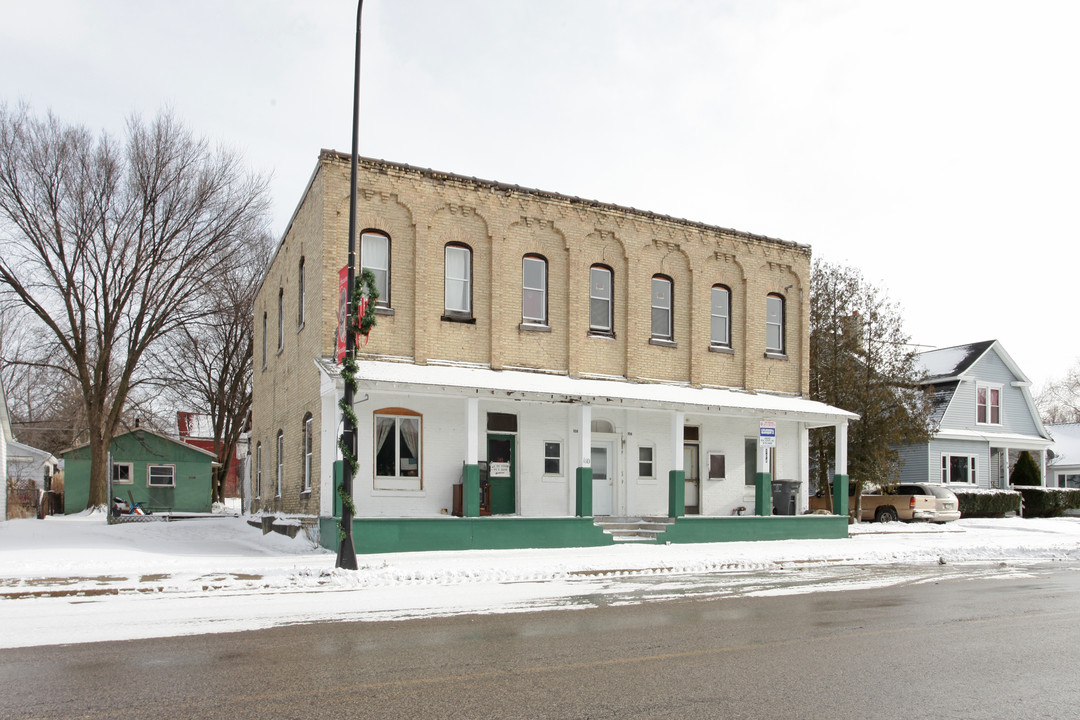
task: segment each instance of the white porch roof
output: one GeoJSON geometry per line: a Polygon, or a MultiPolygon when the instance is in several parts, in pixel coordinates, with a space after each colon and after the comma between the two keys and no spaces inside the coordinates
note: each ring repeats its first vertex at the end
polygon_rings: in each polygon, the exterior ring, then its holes
{"type": "MultiPolygon", "coordinates": [[[[807,423],[811,426],[827,426],[858,419],[857,414],[801,397],[719,388],[697,388],[686,385],[659,383],[637,383],[624,380],[576,378],[561,374],[456,366],[430,365],[382,361],[359,361],[358,381],[361,389],[415,393],[441,396],[482,397],[537,402],[567,403],[718,414],[723,416],[770,419],[784,419],[807,423]]],[[[316,360],[325,375],[338,380],[341,368],[330,360],[316,360]]]]}
{"type": "Polygon", "coordinates": [[[993,447],[1005,447],[1023,449],[1035,449],[1042,450],[1051,446],[1053,442],[1038,436],[1021,434],[984,432],[959,429],[951,429],[937,432],[934,436],[935,439],[954,440],[972,440],[986,442],[993,447]]]}

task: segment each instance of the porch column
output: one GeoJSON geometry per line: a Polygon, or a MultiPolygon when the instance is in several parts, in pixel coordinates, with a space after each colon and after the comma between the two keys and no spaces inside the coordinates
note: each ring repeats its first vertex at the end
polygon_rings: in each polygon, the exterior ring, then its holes
{"type": "Polygon", "coordinates": [[[844,516],[849,515],[849,479],[847,473],[847,456],[848,444],[847,433],[848,429],[847,420],[836,425],[835,438],[835,470],[833,486],[833,506],[834,514],[844,516]]]}
{"type": "Polygon", "coordinates": [[[668,514],[670,518],[677,518],[685,515],[685,492],[684,443],[684,434],[685,412],[677,411],[671,415],[671,447],[673,455],[672,468],[669,472],[669,509],[668,514]]]}
{"type": "Polygon", "coordinates": [[[759,436],[757,452],[757,471],[755,475],[755,514],[759,516],[772,516],[772,478],[769,469],[769,453],[775,451],[775,447],[766,447],[761,441],[759,436]]]}
{"type": "Polygon", "coordinates": [[[591,406],[581,404],[579,417],[580,456],[576,471],[576,500],[575,509],[577,517],[587,517],[593,514],[592,494],[592,487],[593,471],[591,465],[591,406]]]}
{"type": "Polygon", "coordinates": [[[466,435],[465,460],[463,470],[463,517],[479,517],[480,505],[480,491],[478,458],[479,442],[479,425],[478,398],[467,398],[465,419],[466,435]]]}

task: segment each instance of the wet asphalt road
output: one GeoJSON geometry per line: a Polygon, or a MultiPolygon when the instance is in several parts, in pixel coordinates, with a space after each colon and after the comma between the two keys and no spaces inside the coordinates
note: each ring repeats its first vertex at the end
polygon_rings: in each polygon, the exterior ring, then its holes
{"type": "Polygon", "coordinates": [[[961,580],[928,570],[897,586],[866,590],[839,590],[775,596],[709,596],[636,602],[625,594],[596,599],[603,607],[545,612],[385,622],[301,625],[250,632],[124,642],[0,650],[0,718],[775,718],[1080,718],[1080,567],[1057,565],[961,580]]]}

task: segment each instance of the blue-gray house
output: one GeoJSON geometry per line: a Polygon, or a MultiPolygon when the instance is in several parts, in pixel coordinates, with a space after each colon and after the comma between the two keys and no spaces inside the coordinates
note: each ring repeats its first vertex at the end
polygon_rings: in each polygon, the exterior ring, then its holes
{"type": "Polygon", "coordinates": [[[929,482],[954,484],[960,487],[1007,488],[1010,471],[1021,451],[1028,450],[1039,464],[1045,479],[1046,450],[1054,442],[1041,422],[1030,391],[1030,382],[997,340],[990,340],[920,353],[918,357],[922,370],[921,386],[931,389],[933,437],[927,444],[909,445],[901,448],[901,482],[929,482]]]}

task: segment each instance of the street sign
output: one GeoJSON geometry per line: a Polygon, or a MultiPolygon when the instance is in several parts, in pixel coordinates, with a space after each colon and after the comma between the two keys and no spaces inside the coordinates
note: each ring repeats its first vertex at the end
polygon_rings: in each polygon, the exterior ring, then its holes
{"type": "Polygon", "coordinates": [[[763,448],[774,448],[776,444],[776,430],[774,421],[761,421],[759,428],[759,446],[763,448]]]}

